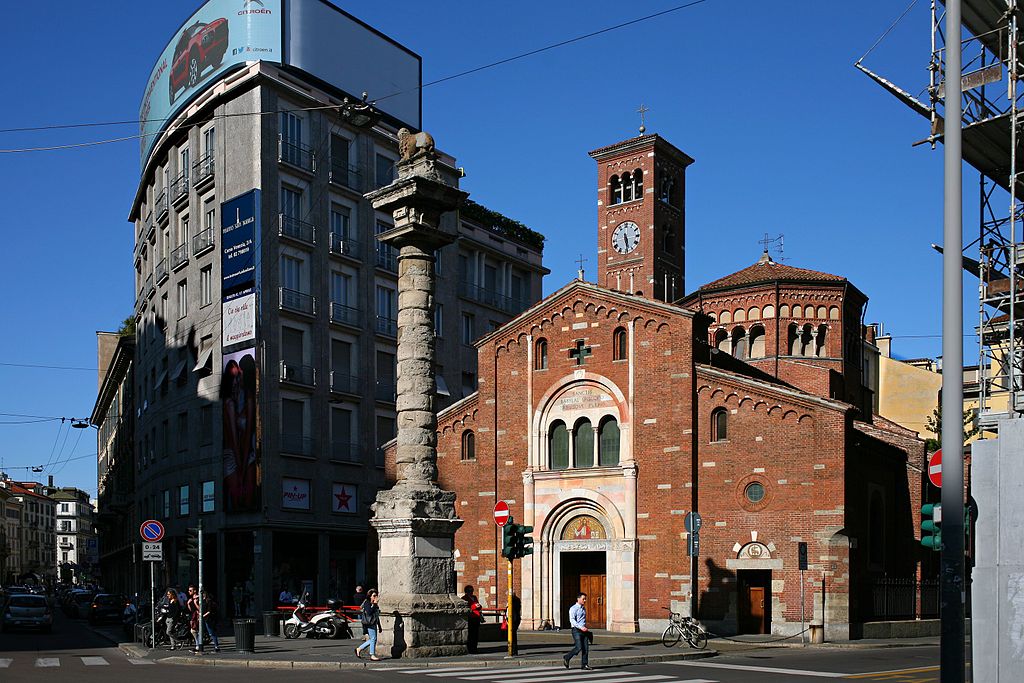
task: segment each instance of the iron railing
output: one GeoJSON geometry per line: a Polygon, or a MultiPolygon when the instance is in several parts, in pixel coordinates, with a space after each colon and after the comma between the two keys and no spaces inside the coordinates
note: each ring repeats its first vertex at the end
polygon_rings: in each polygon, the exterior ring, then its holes
{"type": "Polygon", "coordinates": [[[295,143],[287,141],[279,133],[279,161],[310,172],[315,172],[315,155],[313,150],[309,146],[299,143],[295,143]]]}
{"type": "Polygon", "coordinates": [[[360,320],[359,310],[349,306],[332,301],[330,305],[330,322],[344,324],[352,326],[359,326],[360,320]]]}
{"type": "Polygon", "coordinates": [[[387,380],[383,380],[377,379],[375,387],[375,398],[378,400],[388,402],[395,402],[397,398],[396,386],[394,382],[387,380]]]}
{"type": "Polygon", "coordinates": [[[329,250],[332,254],[337,254],[352,258],[359,258],[360,243],[356,240],[332,232],[330,233],[329,250]]]}
{"type": "Polygon", "coordinates": [[[147,276],[145,283],[145,298],[150,299],[155,295],[155,291],[154,278],[153,273],[147,276]]]}
{"type": "Polygon", "coordinates": [[[397,336],[397,320],[392,318],[381,316],[377,316],[377,322],[376,326],[377,332],[385,335],[394,337],[397,336]]]}
{"type": "Polygon", "coordinates": [[[172,203],[176,204],[184,198],[187,198],[189,190],[189,178],[188,171],[184,170],[170,182],[170,194],[172,203]]]}
{"type": "Polygon", "coordinates": [[[169,209],[167,192],[166,189],[162,189],[158,194],[156,199],[154,208],[156,213],[157,221],[162,220],[168,213],[169,209]]]}
{"type": "Polygon", "coordinates": [[[289,364],[282,360],[280,363],[280,380],[311,387],[316,385],[316,368],[311,366],[289,364]]]}
{"type": "Polygon", "coordinates": [[[208,228],[195,236],[192,241],[193,255],[197,257],[213,248],[215,244],[214,233],[214,228],[208,228]]]}
{"type": "Polygon", "coordinates": [[[188,263],[189,259],[189,244],[186,242],[176,247],[171,253],[170,258],[171,270],[176,271],[181,267],[188,263]]]}
{"type": "Polygon", "coordinates": [[[315,448],[315,441],[313,437],[306,436],[300,433],[296,433],[282,432],[280,436],[281,440],[281,452],[289,454],[307,456],[312,456],[315,448]]]}
{"type": "Polygon", "coordinates": [[[286,237],[310,244],[316,244],[316,227],[312,224],[281,213],[279,216],[279,236],[286,237]]]}
{"type": "Polygon", "coordinates": [[[935,580],[918,580],[914,578],[883,577],[868,581],[859,593],[862,597],[860,606],[861,616],[864,621],[910,620],[920,618],[937,618],[939,614],[939,582],[935,580]]]}
{"type": "Polygon", "coordinates": [[[334,184],[348,188],[361,193],[361,175],[357,166],[339,163],[331,165],[329,181],[334,184]]]}
{"type": "Polygon", "coordinates": [[[169,276],[167,265],[167,258],[165,257],[158,262],[155,269],[156,281],[158,285],[167,280],[169,276]]]}
{"type": "Polygon", "coordinates": [[[279,303],[281,309],[301,313],[308,315],[315,315],[316,311],[316,301],[315,297],[297,290],[281,287],[279,303]]]}
{"type": "Polygon", "coordinates": [[[461,280],[458,285],[459,294],[464,297],[499,309],[507,313],[519,313],[529,307],[529,301],[506,296],[492,289],[478,286],[461,280]]]}
{"type": "Polygon", "coordinates": [[[376,258],[377,266],[394,273],[398,273],[397,255],[393,247],[386,245],[378,244],[377,249],[376,258]]]}
{"type": "Polygon", "coordinates": [[[330,373],[330,391],[351,394],[359,394],[359,384],[357,376],[332,370],[330,373]]]}
{"type": "Polygon", "coordinates": [[[194,180],[194,185],[198,188],[214,177],[215,169],[215,159],[212,151],[206,153],[198,160],[193,164],[194,180]]]}
{"type": "Polygon", "coordinates": [[[330,457],[333,460],[348,462],[360,462],[362,459],[362,447],[357,443],[338,441],[332,441],[330,457]]]}

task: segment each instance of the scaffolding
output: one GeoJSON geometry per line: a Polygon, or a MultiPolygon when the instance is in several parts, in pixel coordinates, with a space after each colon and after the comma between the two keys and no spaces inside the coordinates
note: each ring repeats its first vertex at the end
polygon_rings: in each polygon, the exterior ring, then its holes
{"type": "MultiPolygon", "coordinates": [[[[1018,82],[1024,74],[1024,47],[1020,40],[1021,6],[1018,0],[961,0],[962,48],[962,158],[979,172],[979,226],[977,239],[963,246],[963,268],[979,278],[979,398],[978,423],[980,428],[993,432],[999,419],[1024,415],[1024,345],[1022,319],[1024,312],[1024,238],[1021,221],[1024,216],[1024,130],[1024,107],[1021,102],[1024,90],[1018,82]]],[[[930,122],[929,136],[916,144],[942,142],[944,129],[945,59],[947,40],[944,30],[944,10],[936,0],[931,0],[931,51],[926,103],[857,62],[856,67],[930,122]]]]}

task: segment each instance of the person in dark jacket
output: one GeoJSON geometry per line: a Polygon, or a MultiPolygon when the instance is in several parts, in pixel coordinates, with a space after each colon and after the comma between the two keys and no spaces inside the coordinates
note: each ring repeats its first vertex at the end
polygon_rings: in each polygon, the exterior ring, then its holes
{"type": "Polygon", "coordinates": [[[354,650],[357,658],[361,658],[361,651],[368,648],[370,653],[370,659],[373,661],[380,661],[375,652],[377,637],[381,627],[380,622],[380,609],[378,605],[379,596],[376,590],[372,589],[367,593],[367,597],[360,609],[360,621],[368,630],[368,640],[354,650]]]}
{"type": "Polygon", "coordinates": [[[468,627],[467,648],[468,654],[473,654],[477,653],[478,647],[480,625],[483,619],[482,614],[482,606],[474,592],[474,587],[471,585],[466,585],[462,599],[466,602],[468,610],[468,627]]]}
{"type": "Polygon", "coordinates": [[[173,588],[168,588],[163,598],[159,604],[159,612],[164,619],[166,631],[170,644],[170,650],[177,649],[178,643],[174,635],[174,630],[175,624],[180,616],[182,608],[177,594],[173,588]]]}

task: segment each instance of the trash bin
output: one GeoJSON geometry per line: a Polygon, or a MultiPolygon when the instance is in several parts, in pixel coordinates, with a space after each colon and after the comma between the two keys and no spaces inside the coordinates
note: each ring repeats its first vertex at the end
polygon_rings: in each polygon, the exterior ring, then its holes
{"type": "Polygon", "coordinates": [[[820,624],[809,624],[810,638],[810,642],[813,644],[821,644],[825,642],[824,633],[824,627],[820,624]]]}
{"type": "Polygon", "coordinates": [[[280,637],[281,633],[280,634],[281,613],[274,611],[263,612],[263,621],[264,635],[272,637],[280,637]]]}
{"type": "Polygon", "coordinates": [[[255,619],[247,618],[243,619],[233,619],[233,626],[235,641],[235,650],[238,652],[249,653],[253,653],[255,648],[255,619]]]}

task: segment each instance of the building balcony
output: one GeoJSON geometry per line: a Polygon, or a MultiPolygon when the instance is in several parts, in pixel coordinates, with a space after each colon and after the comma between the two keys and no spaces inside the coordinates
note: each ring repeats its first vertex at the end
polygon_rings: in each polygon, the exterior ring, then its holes
{"type": "Polygon", "coordinates": [[[194,236],[192,242],[193,256],[197,257],[213,249],[215,245],[214,232],[214,228],[209,228],[194,236]]]}
{"type": "Polygon", "coordinates": [[[213,152],[208,152],[193,164],[194,184],[195,190],[200,190],[204,188],[213,181],[215,170],[215,160],[213,152]]]}
{"type": "Polygon", "coordinates": [[[282,432],[280,436],[281,440],[281,445],[280,449],[283,454],[302,456],[309,457],[313,457],[315,448],[315,438],[299,433],[282,432]]]}
{"type": "Polygon", "coordinates": [[[359,379],[357,376],[332,370],[330,373],[330,388],[331,392],[357,395],[359,394],[359,379]]]}
{"type": "Polygon", "coordinates": [[[515,313],[526,309],[529,305],[529,301],[506,296],[492,289],[477,286],[461,280],[458,285],[458,291],[460,296],[498,309],[507,313],[515,313]]]}
{"type": "Polygon", "coordinates": [[[156,235],[156,225],[154,221],[148,220],[145,232],[145,241],[152,243],[155,243],[156,235]]]}
{"type": "Polygon", "coordinates": [[[293,289],[282,287],[279,290],[279,303],[280,309],[311,316],[315,316],[316,312],[316,297],[293,289]]]}
{"type": "Polygon", "coordinates": [[[312,245],[316,245],[316,228],[313,224],[302,221],[296,218],[290,217],[282,213],[279,216],[279,236],[287,238],[312,245]]]}
{"type": "Polygon", "coordinates": [[[359,327],[360,323],[360,315],[358,309],[332,301],[330,305],[330,322],[340,324],[348,325],[354,327],[359,327]]]}
{"type": "Polygon", "coordinates": [[[376,262],[377,266],[389,272],[398,273],[397,255],[394,249],[387,246],[388,245],[377,245],[376,262]]]}
{"type": "Polygon", "coordinates": [[[358,260],[360,257],[360,250],[361,246],[358,241],[351,238],[345,237],[332,232],[330,233],[329,248],[330,253],[358,260]]]}
{"type": "Polygon", "coordinates": [[[295,168],[314,173],[316,169],[315,162],[315,155],[312,149],[308,146],[287,141],[279,133],[279,162],[287,164],[295,168]]]}
{"type": "Polygon", "coordinates": [[[167,265],[167,258],[165,257],[158,262],[155,269],[156,284],[159,285],[166,281],[169,277],[169,273],[167,265]]]}
{"type": "Polygon", "coordinates": [[[151,273],[147,278],[145,282],[145,286],[144,290],[146,299],[151,299],[155,294],[154,276],[151,273]]]}
{"type": "Polygon", "coordinates": [[[377,317],[376,329],[378,333],[388,336],[395,337],[397,336],[397,320],[392,318],[381,316],[377,317]]]}
{"type": "Polygon", "coordinates": [[[378,379],[375,386],[375,398],[380,401],[395,403],[397,398],[396,385],[391,380],[382,380],[378,379]]]}
{"type": "Polygon", "coordinates": [[[171,269],[175,272],[188,263],[189,259],[189,246],[187,242],[178,246],[171,252],[170,259],[171,269]]]}
{"type": "Polygon", "coordinates": [[[158,194],[155,202],[154,209],[156,216],[156,221],[159,222],[163,221],[167,216],[169,210],[168,197],[166,189],[162,189],[158,194]]]}
{"type": "Polygon", "coordinates": [[[357,463],[362,461],[362,449],[360,444],[340,441],[331,441],[330,456],[332,461],[349,462],[357,463]]]}
{"type": "Polygon", "coordinates": [[[184,170],[170,182],[169,189],[171,202],[176,206],[188,198],[189,190],[189,178],[188,171],[184,170]]]}
{"type": "Polygon", "coordinates": [[[316,387],[316,369],[312,366],[288,364],[284,361],[280,361],[280,381],[310,387],[316,387]]]}
{"type": "Polygon", "coordinates": [[[362,193],[362,188],[361,175],[357,166],[339,163],[331,165],[329,177],[329,182],[338,186],[347,188],[357,192],[362,193]]]}

